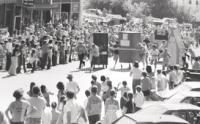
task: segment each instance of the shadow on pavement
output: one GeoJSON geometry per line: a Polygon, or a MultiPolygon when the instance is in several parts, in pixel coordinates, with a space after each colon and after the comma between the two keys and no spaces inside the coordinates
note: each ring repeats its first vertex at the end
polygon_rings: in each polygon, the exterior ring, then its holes
{"type": "Polygon", "coordinates": [[[80,69],[76,70],[70,72],[73,73],[82,72],[80,71],[87,73],[91,73],[99,71],[104,69],[106,68],[94,68],[92,72],[90,68],[81,68],[83,69],[80,69]]]}
{"type": "Polygon", "coordinates": [[[129,72],[131,70],[128,68],[116,69],[111,68],[110,70],[112,71],[119,72],[129,72]]]}
{"type": "Polygon", "coordinates": [[[3,79],[16,76],[17,75],[8,75],[6,76],[1,77],[3,78],[3,79]]]}

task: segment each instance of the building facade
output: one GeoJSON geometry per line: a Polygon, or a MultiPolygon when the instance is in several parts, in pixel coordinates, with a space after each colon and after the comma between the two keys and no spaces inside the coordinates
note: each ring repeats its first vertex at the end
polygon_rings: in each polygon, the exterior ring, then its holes
{"type": "Polygon", "coordinates": [[[56,21],[61,19],[63,22],[64,20],[71,23],[79,24],[79,25],[81,24],[82,14],[81,15],[82,11],[82,0],[53,0],[53,4],[58,6],[58,8],[53,11],[53,20],[55,20],[56,21]]]}
{"type": "Polygon", "coordinates": [[[191,16],[195,19],[193,20],[200,21],[200,0],[173,0],[171,1],[175,4],[174,5],[183,10],[191,15],[193,15],[191,16]]]}
{"type": "Polygon", "coordinates": [[[21,28],[21,24],[19,23],[21,23],[22,15],[22,0],[0,0],[0,28],[7,27],[9,32],[12,34],[15,29],[19,29],[21,28]]]}
{"type": "Polygon", "coordinates": [[[3,27],[7,27],[11,35],[15,31],[16,31],[20,32],[25,27],[32,23],[36,23],[40,25],[43,25],[49,22],[54,22],[59,20],[66,21],[69,23],[72,23],[81,24],[81,0],[0,0],[0,28],[3,27]],[[26,4],[27,2],[31,4],[26,4]]]}

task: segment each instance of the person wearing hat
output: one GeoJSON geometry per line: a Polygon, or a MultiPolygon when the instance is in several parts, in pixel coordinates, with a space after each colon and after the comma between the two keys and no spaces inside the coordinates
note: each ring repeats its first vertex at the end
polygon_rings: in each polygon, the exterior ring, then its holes
{"type": "Polygon", "coordinates": [[[145,100],[144,95],[142,91],[142,89],[140,85],[136,86],[136,94],[134,96],[135,112],[136,112],[141,109],[141,107],[144,103],[145,100]]]}
{"type": "Polygon", "coordinates": [[[68,74],[67,78],[69,81],[66,85],[66,91],[69,91],[75,93],[75,96],[80,90],[80,88],[78,84],[74,81],[73,80],[73,75],[72,74],[68,74]]]}
{"type": "Polygon", "coordinates": [[[19,90],[14,91],[13,96],[15,99],[15,101],[11,102],[11,103],[8,108],[7,108],[5,113],[7,117],[11,124],[24,124],[25,122],[26,117],[33,112],[34,112],[35,108],[32,106],[31,106],[29,102],[25,100],[23,100],[23,90],[21,89],[17,89],[19,90]]]}

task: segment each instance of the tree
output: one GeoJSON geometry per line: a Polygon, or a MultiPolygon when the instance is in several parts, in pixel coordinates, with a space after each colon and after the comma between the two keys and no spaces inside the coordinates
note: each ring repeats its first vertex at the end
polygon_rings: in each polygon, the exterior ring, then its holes
{"type": "Polygon", "coordinates": [[[134,2],[131,0],[126,0],[128,1],[124,2],[123,6],[126,11],[128,11],[128,13],[132,16],[140,18],[145,16],[149,14],[150,13],[150,9],[147,3],[143,2],[134,2]]]}
{"type": "Polygon", "coordinates": [[[175,18],[179,21],[177,22],[190,22],[191,20],[191,16],[186,10],[185,12],[183,8],[179,8],[172,3],[172,1],[168,0],[149,0],[148,5],[149,5],[151,9],[151,13],[153,17],[159,18],[163,18],[167,17],[170,18],[175,18]]]}

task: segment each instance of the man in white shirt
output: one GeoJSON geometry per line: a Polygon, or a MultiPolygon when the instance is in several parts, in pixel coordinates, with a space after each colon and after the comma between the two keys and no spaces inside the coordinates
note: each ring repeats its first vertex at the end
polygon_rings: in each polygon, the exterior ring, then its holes
{"type": "Polygon", "coordinates": [[[74,80],[73,82],[73,78],[72,74],[69,74],[67,77],[67,78],[69,81],[66,85],[66,91],[70,91],[74,93],[75,93],[75,96],[80,90],[79,86],[74,80]]]}
{"type": "Polygon", "coordinates": [[[63,124],[78,124],[79,120],[82,117],[83,118],[85,122],[87,122],[86,113],[84,109],[78,104],[74,98],[74,95],[76,95],[72,92],[67,92],[66,94],[68,99],[64,107],[63,122],[63,124]]]}
{"type": "Polygon", "coordinates": [[[140,83],[142,75],[142,72],[139,68],[139,63],[136,61],[134,64],[134,66],[130,72],[130,76],[132,76],[132,86],[133,94],[137,93],[136,92],[136,86],[139,85],[140,85],[141,81],[140,83]]]}
{"type": "Polygon", "coordinates": [[[30,114],[29,118],[27,119],[27,123],[30,124],[41,124],[42,120],[42,115],[45,109],[46,103],[45,99],[41,97],[40,96],[40,88],[36,86],[35,87],[34,86],[32,90],[33,94],[33,95],[34,96],[29,99],[28,100],[32,106],[34,106],[36,109],[36,111],[30,114]]]}

